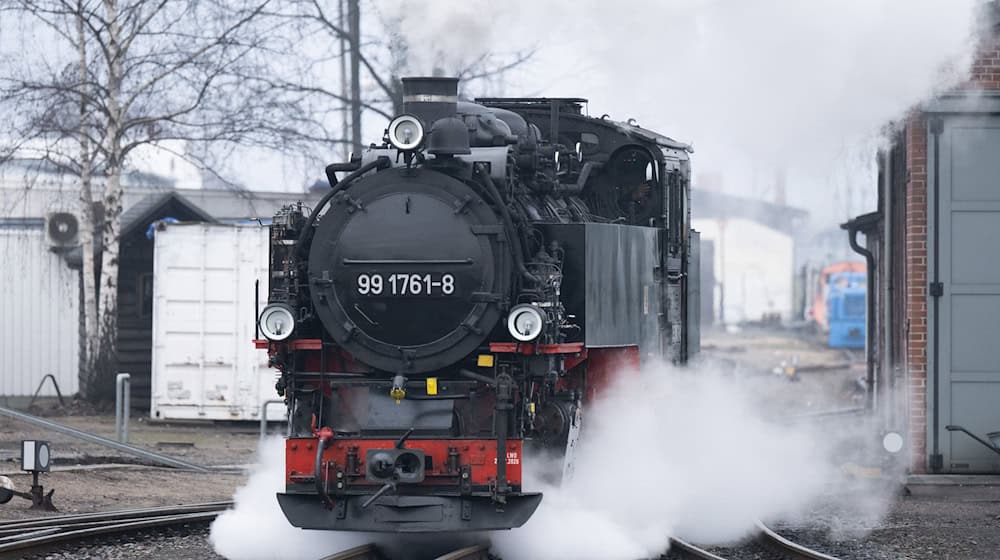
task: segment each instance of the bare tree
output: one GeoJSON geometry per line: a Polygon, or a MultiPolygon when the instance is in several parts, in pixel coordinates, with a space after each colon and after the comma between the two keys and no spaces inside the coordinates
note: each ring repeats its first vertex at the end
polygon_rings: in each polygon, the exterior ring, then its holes
{"type": "MultiPolygon", "coordinates": [[[[375,1],[363,8],[358,0],[346,0],[347,23],[341,15],[344,5],[340,3],[328,5],[319,0],[287,0],[269,7],[268,12],[277,18],[293,22],[298,36],[311,44],[341,45],[341,57],[347,57],[350,68],[350,78],[345,85],[343,72],[340,85],[328,79],[325,64],[330,58],[307,49],[301,56],[307,61],[295,75],[272,84],[275,88],[295,92],[307,92],[316,99],[325,101],[350,112],[354,151],[359,152],[362,146],[362,115],[365,110],[389,120],[403,111],[402,76],[415,71],[410,64],[409,55],[411,47],[401,30],[399,18],[381,14],[375,1]],[[362,13],[371,17],[371,31],[363,34],[362,13]]],[[[464,62],[447,64],[443,59],[434,61],[435,73],[459,77],[465,93],[473,92],[487,81],[501,81],[511,71],[528,62],[536,52],[533,48],[509,53],[484,52],[464,62]]]]}
{"type": "MultiPolygon", "coordinates": [[[[15,9],[47,32],[62,48],[47,49],[43,64],[27,53],[17,69],[0,68],[0,111],[14,117],[6,132],[18,148],[30,144],[34,154],[79,180],[86,336],[80,383],[82,393],[94,399],[109,396],[116,367],[119,254],[124,174],[137,147],[152,145],[164,150],[165,141],[183,141],[188,147],[181,155],[216,174],[216,164],[236,147],[249,145],[313,156],[345,143],[360,149],[362,112],[368,111],[389,119],[403,110],[400,77],[409,71],[409,48],[396,20],[380,15],[376,5],[347,0],[325,3],[320,0],[203,0],[199,2],[169,2],[165,0],[0,0],[0,9],[15,9]],[[351,138],[344,138],[334,117],[342,118],[351,114],[351,138]],[[373,33],[362,34],[361,17],[372,13],[373,33]],[[330,63],[337,60],[344,70],[339,81],[330,63]],[[100,201],[104,214],[95,216],[92,203],[100,201]],[[351,80],[344,82],[349,67],[351,80]]],[[[498,79],[530,58],[531,51],[506,55],[484,54],[461,67],[442,69],[469,82],[498,79]]],[[[10,18],[0,20],[1,32],[10,18]]]]}
{"type": "Polygon", "coordinates": [[[18,115],[11,137],[32,140],[35,152],[79,179],[84,269],[84,312],[86,319],[86,363],[81,366],[81,393],[90,398],[108,397],[116,368],[119,258],[124,174],[133,151],[144,145],[160,146],[167,140],[183,141],[190,147],[184,154],[201,165],[209,164],[202,155],[237,145],[254,145],[280,150],[310,150],[318,143],[336,142],[312,116],[305,93],[273,89],[267,77],[275,73],[275,58],[290,48],[280,22],[264,15],[271,0],[210,0],[194,3],[159,0],[19,0],[12,5],[44,27],[54,40],[62,42],[74,56],[53,65],[23,65],[20,71],[0,77],[0,102],[8,106],[7,114],[18,115]],[[100,178],[103,215],[97,224],[91,211],[93,178],[100,178]],[[91,256],[100,254],[99,268],[91,256]]]}

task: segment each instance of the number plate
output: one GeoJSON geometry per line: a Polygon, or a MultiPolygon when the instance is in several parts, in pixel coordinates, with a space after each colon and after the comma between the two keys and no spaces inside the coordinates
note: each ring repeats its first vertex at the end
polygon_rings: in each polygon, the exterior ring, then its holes
{"type": "Polygon", "coordinates": [[[356,277],[355,289],[358,294],[364,296],[450,296],[456,293],[455,276],[449,273],[396,273],[392,274],[361,274],[356,277]]]}

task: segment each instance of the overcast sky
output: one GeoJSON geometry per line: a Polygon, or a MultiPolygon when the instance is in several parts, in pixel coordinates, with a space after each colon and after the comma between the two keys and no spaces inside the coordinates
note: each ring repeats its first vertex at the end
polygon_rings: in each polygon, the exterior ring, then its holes
{"type": "MultiPolygon", "coordinates": [[[[508,76],[506,95],[578,96],[588,98],[592,115],[607,113],[621,120],[636,118],[641,125],[695,145],[695,174],[711,174],[729,192],[772,198],[776,170],[787,170],[788,202],[808,209],[822,222],[831,223],[874,208],[873,156],[882,126],[959,76],[971,50],[976,0],[949,0],[946,10],[938,0],[675,0],[654,2],[589,0],[569,2],[385,0],[377,5],[384,15],[403,17],[402,29],[410,44],[413,74],[427,73],[443,59],[457,65],[483,52],[510,52],[535,46],[539,49],[533,60],[508,76]]],[[[380,139],[385,119],[366,114],[366,141],[380,139]]],[[[290,184],[299,170],[287,165],[264,171],[290,184]]],[[[369,29],[377,28],[373,17],[366,15],[369,29]]],[[[249,176],[262,177],[256,169],[249,176]]]]}
{"type": "MultiPolygon", "coordinates": [[[[982,0],[790,0],[530,1],[364,0],[363,28],[369,39],[380,30],[378,18],[401,18],[400,28],[409,42],[412,75],[427,74],[436,66],[455,67],[486,52],[505,53],[537,48],[533,59],[507,76],[503,91],[491,90],[490,94],[588,97],[592,115],[607,113],[619,120],[635,118],[641,125],[694,145],[695,176],[710,176],[728,192],[774,199],[774,174],[785,169],[788,203],[808,209],[823,223],[835,224],[851,215],[874,209],[873,157],[883,125],[958,77],[971,51],[975,8],[982,0]]],[[[266,157],[254,152],[231,160],[228,172],[251,189],[298,191],[323,174],[297,158],[266,157]]],[[[366,112],[364,143],[380,140],[386,119],[366,112]]],[[[9,38],[0,38],[0,51],[34,46],[12,45],[9,38]]],[[[309,45],[312,52],[337,49],[332,45],[309,45]]],[[[333,83],[340,74],[335,64],[327,74],[333,83]]],[[[330,161],[343,157],[331,148],[330,161]]]]}

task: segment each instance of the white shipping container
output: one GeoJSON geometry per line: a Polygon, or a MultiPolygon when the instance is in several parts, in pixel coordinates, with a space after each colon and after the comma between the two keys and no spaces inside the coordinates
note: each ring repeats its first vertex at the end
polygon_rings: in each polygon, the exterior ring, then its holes
{"type": "MultiPolygon", "coordinates": [[[[259,289],[260,305],[266,304],[268,291],[268,227],[202,224],[174,224],[156,232],[154,247],[154,285],[151,418],[163,419],[259,420],[262,403],[278,398],[274,387],[278,372],[268,367],[267,351],[254,348],[255,326],[255,295],[259,289]]],[[[270,404],[268,410],[268,419],[284,419],[285,409],[282,404],[270,404]]]]}

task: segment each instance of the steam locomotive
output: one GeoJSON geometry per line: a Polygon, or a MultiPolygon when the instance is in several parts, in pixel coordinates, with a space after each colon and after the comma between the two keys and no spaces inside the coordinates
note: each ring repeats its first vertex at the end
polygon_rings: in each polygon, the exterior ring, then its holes
{"type": "Polygon", "coordinates": [[[288,405],[285,491],[276,495],[284,514],[295,527],[324,530],[418,532],[509,529],[526,523],[543,497],[523,484],[524,463],[541,453],[560,458],[550,477],[557,479],[570,467],[585,408],[616,376],[650,358],[682,363],[698,349],[697,234],[689,230],[690,146],[634,125],[584,115],[584,98],[493,98],[459,102],[457,78],[403,78],[405,113],[390,121],[383,141],[346,163],[327,166],[330,189],[314,208],[288,205],[275,216],[270,231],[269,301],[259,314],[257,346],[268,350],[271,365],[281,371],[277,389],[288,405]]]}

